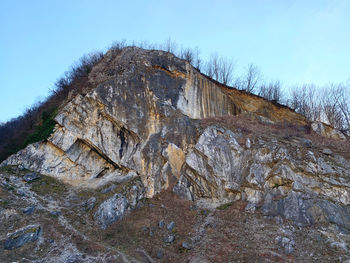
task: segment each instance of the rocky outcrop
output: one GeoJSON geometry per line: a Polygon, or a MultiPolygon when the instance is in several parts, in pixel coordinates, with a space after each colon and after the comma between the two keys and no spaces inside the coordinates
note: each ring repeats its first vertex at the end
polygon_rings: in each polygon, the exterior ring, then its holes
{"type": "MultiPolygon", "coordinates": [[[[115,194],[110,198],[104,201],[98,208],[94,215],[95,220],[97,224],[100,228],[105,229],[110,225],[115,222],[123,218],[126,213],[136,208],[140,200],[144,198],[144,189],[141,182],[134,182],[136,183],[126,189],[123,193],[119,193],[115,194]]],[[[87,203],[91,202],[91,197],[87,202],[87,203]]]]}
{"type": "Polygon", "coordinates": [[[340,131],[332,127],[331,126],[321,122],[312,122],[311,125],[312,130],[316,132],[318,134],[325,137],[334,139],[346,141],[347,139],[346,135],[344,134],[340,131]]]}
{"type": "Polygon", "coordinates": [[[186,62],[175,57],[172,54],[160,51],[148,51],[136,48],[125,48],[121,54],[110,50],[104,58],[92,71],[89,76],[93,89],[85,95],[78,95],[62,107],[55,119],[57,123],[55,131],[47,141],[31,145],[5,161],[3,165],[19,165],[44,174],[55,176],[73,185],[95,187],[111,180],[119,181],[136,174],[141,177],[147,189],[148,196],[152,196],[161,190],[166,188],[179,177],[185,154],[189,146],[195,142],[198,136],[196,119],[219,116],[234,115],[247,112],[273,120],[292,119],[300,124],[305,122],[303,117],[286,108],[277,106],[261,98],[229,89],[208,79],[186,62]]]}
{"type": "MultiPolygon", "coordinates": [[[[89,81],[93,89],[75,97],[61,107],[55,119],[57,124],[53,134],[45,141],[33,144],[4,161],[2,165],[18,165],[45,175],[54,176],[74,186],[96,188],[111,181],[118,183],[140,177],[145,188],[145,197],[151,197],[169,187],[184,198],[194,200],[205,198],[221,203],[244,199],[249,203],[247,209],[260,209],[268,216],[283,216],[305,225],[321,219],[347,229],[349,225],[347,205],[349,205],[350,163],[340,156],[324,154],[311,148],[311,143],[297,139],[290,141],[272,136],[264,137],[244,138],[244,131],[234,131],[218,126],[210,126],[203,130],[200,124],[200,119],[238,115],[243,115],[268,123],[280,123],[299,125],[307,125],[305,118],[286,107],[268,101],[256,96],[224,86],[201,74],[189,64],[166,52],[145,50],[137,48],[124,48],[121,53],[111,50],[93,69],[89,76],[89,81]],[[332,211],[336,211],[339,218],[332,217],[332,211]]],[[[121,197],[114,197],[114,201],[103,205],[96,214],[96,218],[104,218],[100,225],[104,227],[123,214],[127,206],[121,197]],[[111,210],[114,214],[112,219],[103,216],[111,210]]]]}
{"type": "Polygon", "coordinates": [[[118,220],[121,219],[127,209],[128,203],[125,197],[119,194],[116,194],[111,198],[103,202],[98,209],[95,214],[95,219],[100,227],[104,229],[108,227],[109,225],[118,220]]]}
{"type": "Polygon", "coordinates": [[[207,198],[227,202],[234,200],[244,200],[248,201],[247,209],[261,209],[265,215],[285,217],[301,225],[309,225],[316,222],[333,223],[341,228],[350,230],[350,215],[348,207],[350,203],[350,163],[340,156],[333,156],[323,152],[315,152],[302,146],[302,140],[287,141],[282,138],[277,139],[265,138],[245,139],[250,142],[241,145],[237,142],[244,135],[227,129],[210,126],[203,132],[198,141],[186,156],[182,176],[174,190],[184,197],[192,199],[207,198]]]}
{"type": "Polygon", "coordinates": [[[5,241],[5,249],[12,250],[10,249],[18,248],[29,242],[37,241],[39,237],[41,231],[41,227],[38,225],[30,225],[20,229],[13,233],[10,233],[5,241]]]}

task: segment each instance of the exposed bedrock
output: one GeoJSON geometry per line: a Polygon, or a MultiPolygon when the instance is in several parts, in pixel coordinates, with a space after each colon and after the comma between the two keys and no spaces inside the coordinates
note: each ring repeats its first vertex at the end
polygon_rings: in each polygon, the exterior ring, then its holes
{"type": "Polygon", "coordinates": [[[187,199],[207,198],[221,202],[229,202],[235,200],[246,200],[248,204],[246,209],[251,210],[260,209],[267,216],[282,216],[296,222],[301,225],[309,225],[317,222],[324,223],[333,223],[342,229],[350,230],[350,212],[349,208],[350,200],[349,190],[350,182],[350,163],[342,157],[337,155],[331,155],[321,152],[314,152],[307,148],[303,147],[301,143],[293,142],[289,143],[280,139],[257,139],[241,145],[237,142],[244,136],[226,129],[210,126],[203,133],[195,145],[191,148],[186,156],[185,163],[182,169],[182,175],[174,190],[187,199]]]}
{"type": "Polygon", "coordinates": [[[240,199],[248,201],[248,209],[260,209],[267,215],[280,215],[303,224],[310,224],[318,221],[334,223],[345,229],[350,229],[349,213],[346,207],[349,203],[350,163],[338,155],[327,155],[303,146],[302,142],[287,143],[273,137],[248,140],[242,144],[242,134],[214,125],[203,130],[199,123],[201,119],[243,114],[272,123],[281,122],[300,125],[307,125],[305,118],[286,107],[275,104],[256,96],[226,87],[207,78],[187,63],[166,52],[145,50],[137,48],[126,48],[120,53],[110,50],[89,74],[89,82],[94,88],[65,102],[60,108],[55,120],[57,124],[53,133],[47,140],[30,145],[5,161],[0,165],[17,165],[47,175],[54,176],[74,186],[96,188],[110,181],[121,182],[140,177],[145,188],[145,197],[151,197],[169,187],[185,198],[194,200],[204,198],[221,202],[229,202],[240,199]]]}

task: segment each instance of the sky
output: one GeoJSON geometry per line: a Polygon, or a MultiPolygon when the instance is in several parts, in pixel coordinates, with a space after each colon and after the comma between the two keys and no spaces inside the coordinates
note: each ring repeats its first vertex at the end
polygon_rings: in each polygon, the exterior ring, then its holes
{"type": "Polygon", "coordinates": [[[53,88],[55,82],[76,61],[85,54],[99,50],[104,51],[115,41],[125,39],[129,41],[147,41],[151,43],[161,43],[170,38],[185,47],[198,47],[204,60],[215,52],[222,56],[235,61],[236,74],[240,74],[249,63],[254,63],[260,70],[265,81],[280,80],[284,87],[305,83],[313,83],[320,86],[335,82],[343,82],[350,79],[350,0],[245,0],[238,1],[230,0],[185,0],[170,1],[166,0],[138,0],[128,1],[106,0],[0,0],[0,122],[4,122],[20,115],[27,107],[45,98],[53,88]]]}

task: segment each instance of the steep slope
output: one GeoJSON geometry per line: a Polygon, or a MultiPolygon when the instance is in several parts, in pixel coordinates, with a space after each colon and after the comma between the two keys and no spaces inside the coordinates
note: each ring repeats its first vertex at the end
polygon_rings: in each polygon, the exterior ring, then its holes
{"type": "Polygon", "coordinates": [[[26,168],[61,178],[65,181],[75,185],[97,186],[103,181],[112,179],[119,180],[126,176],[141,176],[150,196],[168,186],[171,177],[178,177],[189,145],[195,144],[198,137],[198,122],[194,119],[250,113],[265,120],[278,121],[286,121],[306,125],[305,119],[287,108],[277,106],[261,98],[226,88],[209,80],[184,61],[179,59],[168,53],[160,51],[148,51],[137,48],[125,48],[121,54],[112,51],[108,52],[99,64],[95,66],[89,76],[90,82],[95,88],[84,96],[79,95],[62,107],[55,119],[57,123],[55,131],[47,141],[31,145],[5,161],[2,165],[22,165],[26,168]]]}
{"type": "MultiPolygon", "coordinates": [[[[98,227],[106,229],[130,211],[136,209],[144,197],[151,198],[168,189],[184,199],[195,201],[196,206],[208,209],[218,206],[226,208],[236,201],[244,207],[239,211],[249,213],[255,211],[264,218],[263,224],[269,225],[265,219],[286,219],[299,227],[314,227],[315,234],[322,226],[335,236],[339,233],[346,234],[350,231],[350,178],[349,141],[330,128],[324,133],[344,140],[339,147],[335,140],[329,149],[317,141],[325,139],[310,131],[312,127],[305,118],[288,108],[247,93],[226,87],[209,79],[186,62],[166,52],[146,50],[130,47],[118,52],[110,50],[89,74],[89,88],[84,95],[77,95],[61,106],[55,119],[57,123],[54,132],[47,140],[30,145],[1,163],[3,167],[14,166],[56,178],[73,187],[74,191],[85,189],[100,189],[107,184],[125,185],[126,191],[118,192],[113,188],[109,189],[114,195],[99,201],[93,217],[98,227]],[[254,132],[238,122],[257,122],[254,132]],[[264,132],[265,125],[274,128],[264,132]]],[[[290,246],[276,236],[284,247],[290,246]]],[[[320,127],[314,124],[316,130],[320,127]]]]}

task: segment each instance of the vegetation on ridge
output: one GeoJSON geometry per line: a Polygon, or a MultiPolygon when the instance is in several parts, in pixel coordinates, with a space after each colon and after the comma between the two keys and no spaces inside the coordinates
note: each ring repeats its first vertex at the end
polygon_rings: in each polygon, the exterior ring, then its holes
{"type": "Polygon", "coordinates": [[[94,66],[102,59],[103,55],[102,53],[93,53],[83,57],[67,72],[55,83],[55,87],[51,91],[50,96],[44,101],[36,104],[30,107],[20,116],[0,125],[0,163],[12,154],[22,149],[32,143],[47,139],[52,132],[55,125],[54,117],[56,116],[58,109],[71,93],[71,96],[83,93],[85,89],[89,87],[88,79],[88,75],[94,66]]]}

